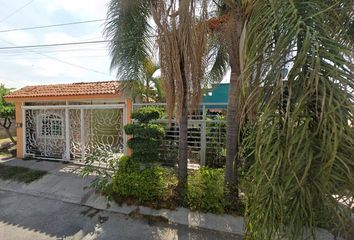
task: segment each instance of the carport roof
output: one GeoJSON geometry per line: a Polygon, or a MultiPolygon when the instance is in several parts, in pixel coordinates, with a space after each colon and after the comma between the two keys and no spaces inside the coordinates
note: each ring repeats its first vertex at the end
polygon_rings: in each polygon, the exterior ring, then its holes
{"type": "Polygon", "coordinates": [[[20,89],[12,92],[5,96],[6,99],[28,98],[51,97],[62,97],[69,96],[67,97],[78,96],[85,96],[110,95],[119,95],[119,81],[105,81],[103,82],[86,82],[66,84],[36,85],[38,86],[27,86],[20,89]]]}

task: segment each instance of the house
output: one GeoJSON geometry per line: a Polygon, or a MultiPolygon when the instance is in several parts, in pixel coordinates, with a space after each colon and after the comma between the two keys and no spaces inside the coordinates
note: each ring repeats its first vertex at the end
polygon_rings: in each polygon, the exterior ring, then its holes
{"type": "Polygon", "coordinates": [[[17,157],[21,159],[34,157],[40,159],[50,159],[68,161],[82,161],[87,155],[92,153],[97,150],[121,152],[126,152],[126,136],[124,135],[123,126],[130,121],[130,117],[132,106],[132,102],[120,89],[120,85],[118,81],[107,81],[105,82],[98,82],[28,86],[13,92],[4,97],[6,101],[15,103],[16,109],[16,121],[18,145],[17,146],[17,157]]]}

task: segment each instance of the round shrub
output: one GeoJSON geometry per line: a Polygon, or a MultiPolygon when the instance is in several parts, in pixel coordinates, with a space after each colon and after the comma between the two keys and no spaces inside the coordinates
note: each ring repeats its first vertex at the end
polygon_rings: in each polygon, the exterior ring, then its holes
{"type": "Polygon", "coordinates": [[[157,107],[153,106],[147,106],[138,109],[132,113],[132,118],[140,122],[141,123],[147,123],[153,120],[155,120],[161,118],[163,114],[161,109],[157,107]]]}

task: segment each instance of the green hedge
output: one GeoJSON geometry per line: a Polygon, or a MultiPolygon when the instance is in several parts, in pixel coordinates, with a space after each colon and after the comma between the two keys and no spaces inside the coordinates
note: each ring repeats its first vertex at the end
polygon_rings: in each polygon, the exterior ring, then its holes
{"type": "Polygon", "coordinates": [[[226,206],[227,206],[224,194],[225,189],[224,178],[224,169],[213,169],[206,167],[204,167],[191,174],[188,178],[188,185],[186,197],[186,203],[189,208],[193,210],[200,210],[198,211],[217,213],[219,214],[224,213],[226,206]]]}
{"type": "Polygon", "coordinates": [[[140,165],[129,158],[125,158],[120,160],[119,165],[119,170],[115,174],[113,178],[113,191],[117,194],[122,198],[133,198],[140,204],[156,202],[161,201],[167,198],[171,195],[171,189],[174,189],[177,184],[177,179],[172,170],[173,169],[168,169],[158,166],[152,166],[147,168],[141,169],[140,165]]]}

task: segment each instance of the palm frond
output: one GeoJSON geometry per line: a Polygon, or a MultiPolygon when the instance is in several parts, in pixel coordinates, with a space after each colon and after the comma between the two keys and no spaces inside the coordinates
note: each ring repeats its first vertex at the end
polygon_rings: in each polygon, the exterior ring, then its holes
{"type": "Polygon", "coordinates": [[[225,48],[222,44],[215,42],[217,43],[212,43],[209,52],[208,60],[207,60],[209,67],[210,65],[210,69],[206,74],[206,84],[211,84],[220,82],[223,78],[227,71],[229,66],[229,61],[227,53],[225,48]]]}
{"type": "Polygon", "coordinates": [[[340,27],[353,12],[353,2],[347,7],[351,10],[342,15],[338,14],[338,7],[342,7],[340,1],[326,1],[316,0],[310,1],[300,0],[298,1],[258,1],[254,8],[248,23],[245,76],[252,76],[246,71],[253,71],[256,63],[262,58],[264,72],[261,78],[262,93],[246,102],[257,106],[258,114],[255,122],[251,127],[250,134],[243,143],[247,153],[252,152],[248,161],[254,162],[247,176],[247,181],[245,189],[247,198],[247,226],[250,239],[275,239],[279,238],[298,239],[307,235],[312,239],[316,238],[315,229],[320,226],[329,229],[343,227],[350,218],[351,213],[349,209],[338,203],[337,199],[354,194],[353,158],[354,129],[350,125],[354,120],[354,97],[350,92],[354,89],[353,72],[348,69],[351,63],[347,56],[353,56],[353,43],[350,39],[347,31],[339,31],[340,27]],[[280,79],[279,70],[287,66],[290,70],[286,82],[280,79]],[[271,93],[266,98],[267,92],[271,93]]]}
{"type": "Polygon", "coordinates": [[[105,37],[111,41],[109,45],[112,58],[111,65],[111,69],[117,70],[117,75],[121,80],[130,79],[134,79],[138,80],[144,77],[144,62],[151,54],[152,45],[151,40],[152,29],[149,24],[150,10],[150,1],[124,0],[112,0],[109,5],[107,15],[107,20],[105,28],[105,37]]]}

